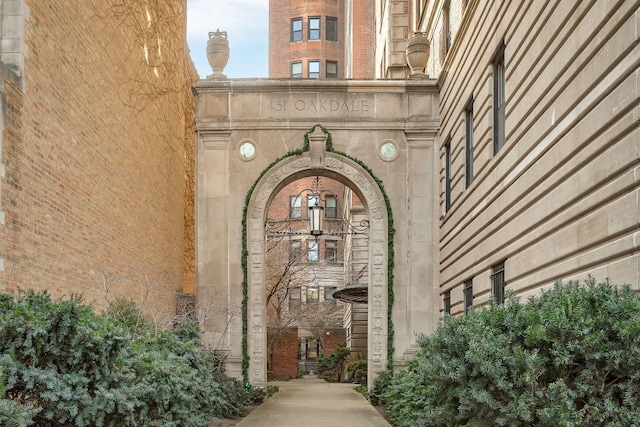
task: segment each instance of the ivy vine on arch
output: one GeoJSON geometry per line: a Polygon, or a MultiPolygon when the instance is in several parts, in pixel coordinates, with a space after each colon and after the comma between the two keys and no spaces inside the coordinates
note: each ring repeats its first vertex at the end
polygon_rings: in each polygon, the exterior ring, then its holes
{"type": "Polygon", "coordinates": [[[387,279],[388,299],[388,308],[387,313],[388,317],[387,344],[387,369],[392,372],[393,366],[393,343],[394,329],[392,319],[392,308],[394,299],[393,284],[394,253],[393,248],[393,237],[395,232],[390,202],[381,180],[375,176],[371,169],[360,160],[342,152],[333,149],[332,138],[330,132],[320,124],[316,124],[305,134],[302,148],[290,151],[270,163],[259,175],[249,190],[245,198],[242,219],[242,259],[243,279],[242,286],[243,290],[242,307],[242,372],[244,383],[249,384],[248,371],[249,367],[248,340],[248,280],[247,267],[248,261],[247,232],[247,217],[249,202],[257,185],[266,173],[283,160],[289,157],[302,154],[309,151],[309,136],[319,127],[327,137],[326,144],[326,151],[342,156],[356,163],[364,169],[376,183],[383,196],[387,211],[388,223],[388,275],[387,279]]]}

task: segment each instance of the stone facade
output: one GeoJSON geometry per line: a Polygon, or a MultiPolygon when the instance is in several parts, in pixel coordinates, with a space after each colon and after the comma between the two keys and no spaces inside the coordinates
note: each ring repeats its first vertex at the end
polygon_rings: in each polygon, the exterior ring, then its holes
{"type": "MultiPolygon", "coordinates": [[[[433,81],[394,81],[327,80],[321,81],[289,80],[202,80],[196,83],[197,177],[197,265],[198,291],[228,302],[231,314],[243,299],[243,280],[247,287],[247,348],[250,359],[248,375],[250,381],[263,385],[266,378],[264,279],[264,239],[267,203],[287,182],[310,176],[326,176],[344,183],[357,194],[371,223],[367,280],[369,287],[368,357],[371,380],[392,361],[387,358],[388,232],[390,219],[382,191],[364,165],[383,182],[393,217],[395,262],[394,301],[392,317],[395,327],[393,358],[403,362],[405,352],[415,341],[414,331],[437,324],[437,308],[432,303],[437,297],[436,271],[431,254],[437,250],[436,233],[432,232],[438,196],[422,183],[436,180],[436,149],[433,139],[437,130],[437,92],[433,81]],[[305,135],[313,128],[308,136],[309,150],[274,162],[289,152],[304,147],[305,135]],[[328,131],[334,152],[326,151],[327,135],[315,125],[319,122],[328,131]],[[243,267],[243,250],[247,250],[245,271],[243,267]],[[243,213],[247,213],[243,231],[243,213]],[[243,232],[247,235],[243,249],[243,232]]],[[[213,320],[205,325],[205,335],[210,342],[222,342],[230,352],[230,372],[240,375],[243,335],[241,318],[234,314],[230,328],[213,320]]]]}
{"type": "Polygon", "coordinates": [[[506,288],[525,298],[559,280],[583,278],[589,274],[640,289],[638,241],[640,211],[638,206],[639,90],[638,86],[640,1],[539,2],[425,2],[420,29],[430,35],[434,45],[428,69],[437,78],[440,89],[440,193],[439,238],[440,291],[442,299],[449,296],[453,315],[464,311],[464,283],[472,285],[473,305],[484,305],[492,295],[493,267],[503,262],[506,288]],[[504,58],[504,136],[502,145],[496,150],[496,59],[504,58]],[[440,45],[446,13],[450,13],[451,45],[445,54],[440,45]],[[447,187],[451,204],[448,210],[445,205],[447,187]],[[472,128],[467,128],[470,111],[472,128]],[[471,154],[466,147],[471,138],[471,154]]]}
{"type": "Polygon", "coordinates": [[[164,319],[175,314],[175,293],[183,291],[184,245],[185,145],[193,145],[191,129],[193,98],[189,88],[196,75],[185,49],[186,1],[171,1],[145,11],[144,4],[114,1],[88,1],[80,7],[74,1],[16,0],[1,2],[2,30],[1,77],[2,115],[0,233],[1,256],[0,291],[11,292],[21,289],[48,290],[55,298],[81,292],[99,311],[105,307],[107,297],[125,296],[164,319]],[[141,19],[148,23],[145,30],[134,24],[141,19]],[[139,297],[144,290],[150,291],[144,302],[139,297]]]}

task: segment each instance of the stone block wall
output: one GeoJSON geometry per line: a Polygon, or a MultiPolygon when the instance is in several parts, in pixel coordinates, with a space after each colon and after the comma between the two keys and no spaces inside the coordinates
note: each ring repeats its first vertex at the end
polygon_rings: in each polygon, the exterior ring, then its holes
{"type": "Polygon", "coordinates": [[[451,148],[451,209],[441,204],[440,227],[440,274],[441,298],[450,293],[452,314],[463,313],[463,283],[472,283],[473,305],[485,305],[492,296],[492,267],[503,262],[507,288],[525,299],[558,280],[581,279],[590,274],[603,281],[607,276],[615,284],[629,283],[637,290],[640,283],[638,245],[639,210],[638,205],[638,98],[638,26],[640,1],[563,3],[543,2],[522,3],[493,1],[468,3],[459,32],[445,61],[447,73],[440,76],[441,98],[440,175],[441,203],[446,192],[445,177],[446,141],[451,148]],[[494,64],[499,47],[504,46],[505,96],[505,143],[497,151],[494,145],[494,64]],[[473,113],[472,156],[468,161],[466,116],[471,104],[473,113]],[[467,164],[473,164],[472,183],[467,181],[467,164]]]}
{"type": "Polygon", "coordinates": [[[175,313],[175,292],[182,292],[185,247],[184,238],[186,169],[185,146],[193,146],[192,121],[193,99],[189,85],[197,78],[185,45],[186,1],[165,2],[152,9],[141,3],[116,0],[84,2],[81,7],[71,0],[56,1],[28,0],[23,38],[27,47],[22,74],[3,66],[4,131],[2,135],[2,163],[4,170],[0,208],[5,220],[0,227],[0,244],[4,267],[0,273],[0,292],[11,292],[19,289],[47,290],[55,297],[82,292],[98,311],[105,307],[107,298],[127,297],[163,319],[175,313]]]}

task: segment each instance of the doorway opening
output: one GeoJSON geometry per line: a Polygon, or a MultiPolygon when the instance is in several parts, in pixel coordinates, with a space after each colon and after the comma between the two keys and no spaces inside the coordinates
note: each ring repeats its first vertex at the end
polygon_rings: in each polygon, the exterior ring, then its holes
{"type": "Polygon", "coordinates": [[[265,225],[265,294],[267,325],[267,370],[269,379],[293,378],[304,375],[321,375],[334,380],[349,379],[366,380],[368,317],[367,307],[369,250],[369,222],[362,202],[353,189],[334,179],[324,176],[306,176],[287,184],[272,198],[267,210],[265,225]],[[340,359],[340,367],[333,366],[336,358],[340,359]]]}

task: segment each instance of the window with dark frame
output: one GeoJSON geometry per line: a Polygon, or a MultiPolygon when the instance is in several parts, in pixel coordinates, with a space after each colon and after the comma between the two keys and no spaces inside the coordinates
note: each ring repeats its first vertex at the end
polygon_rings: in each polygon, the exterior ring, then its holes
{"type": "Polygon", "coordinates": [[[319,302],[319,289],[316,287],[307,287],[306,290],[306,303],[309,304],[315,304],[319,302]]]}
{"type": "Polygon", "coordinates": [[[292,310],[299,309],[301,306],[301,288],[290,288],[289,291],[289,309],[292,310]]]}
{"type": "Polygon", "coordinates": [[[504,40],[493,59],[493,136],[494,156],[501,149],[505,142],[505,115],[506,93],[505,95],[506,83],[505,52],[505,47],[504,40]]]}
{"type": "Polygon", "coordinates": [[[291,77],[294,78],[301,78],[303,77],[302,70],[302,62],[297,61],[299,62],[292,62],[291,65],[291,77]]]}
{"type": "Polygon", "coordinates": [[[318,241],[310,239],[307,242],[307,260],[310,261],[318,261],[319,257],[319,246],[318,241]]]}
{"type": "Polygon", "coordinates": [[[452,292],[449,291],[445,292],[443,297],[444,313],[447,314],[451,314],[451,293],[452,292]]]}
{"type": "Polygon", "coordinates": [[[338,41],[338,22],[337,18],[333,17],[326,17],[326,40],[329,41],[338,41]]]}
{"type": "Polygon", "coordinates": [[[328,263],[336,263],[337,261],[337,242],[332,240],[326,240],[325,243],[325,261],[328,263]]]}
{"type": "Polygon", "coordinates": [[[505,289],[506,285],[505,276],[505,260],[492,267],[491,281],[492,291],[492,296],[494,300],[497,304],[503,304],[505,300],[505,289]]]}
{"type": "Polygon", "coordinates": [[[466,124],[465,145],[465,183],[467,188],[472,184],[474,177],[473,165],[474,159],[474,124],[473,101],[472,97],[465,108],[465,120],[466,124]]]}
{"type": "Polygon", "coordinates": [[[338,63],[335,61],[326,61],[326,77],[329,78],[337,78],[338,76],[338,63]]]}
{"type": "Polygon", "coordinates": [[[450,136],[445,145],[445,179],[445,212],[449,211],[451,207],[451,138],[450,136]]]}
{"type": "Polygon", "coordinates": [[[321,36],[321,23],[320,25],[321,20],[320,17],[309,17],[309,30],[308,39],[311,40],[320,40],[321,36]]]}
{"type": "Polygon", "coordinates": [[[294,262],[300,258],[301,252],[301,244],[300,240],[290,240],[289,247],[289,261],[290,263],[294,262]]]}
{"type": "Polygon", "coordinates": [[[474,299],[473,290],[473,279],[468,279],[470,280],[465,281],[463,286],[464,304],[464,312],[466,315],[473,306],[473,297],[474,299]]]}
{"type": "Polygon", "coordinates": [[[301,219],[302,217],[302,199],[300,195],[296,195],[298,196],[290,196],[290,218],[293,219],[301,219]]]}
{"type": "Polygon", "coordinates": [[[291,21],[291,42],[293,42],[302,41],[303,37],[303,22],[302,18],[293,18],[291,21]]]}
{"type": "Polygon", "coordinates": [[[320,61],[318,60],[313,60],[308,62],[308,77],[311,78],[320,78],[320,61]]]}
{"type": "Polygon", "coordinates": [[[326,196],[325,203],[325,218],[332,219],[336,219],[338,218],[337,211],[337,199],[335,196],[331,195],[332,196],[326,196]]]}

